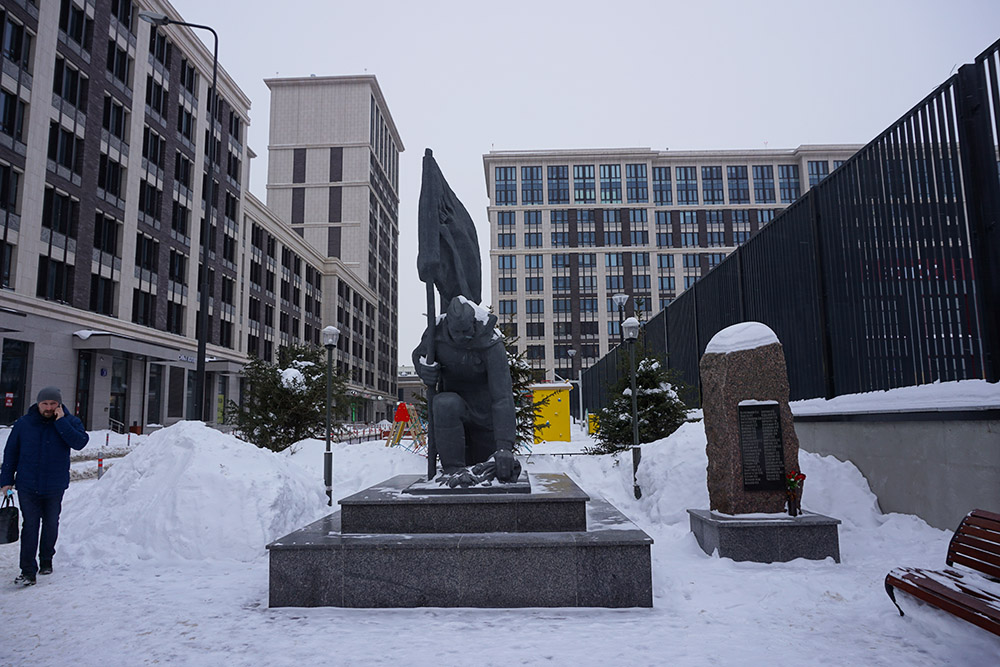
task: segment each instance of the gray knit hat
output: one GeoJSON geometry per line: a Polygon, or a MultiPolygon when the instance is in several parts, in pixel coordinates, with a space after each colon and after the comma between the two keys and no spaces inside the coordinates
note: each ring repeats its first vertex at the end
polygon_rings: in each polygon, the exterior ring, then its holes
{"type": "Polygon", "coordinates": [[[49,386],[40,390],[37,396],[36,402],[51,401],[56,401],[62,404],[62,396],[59,388],[53,386],[49,386]]]}

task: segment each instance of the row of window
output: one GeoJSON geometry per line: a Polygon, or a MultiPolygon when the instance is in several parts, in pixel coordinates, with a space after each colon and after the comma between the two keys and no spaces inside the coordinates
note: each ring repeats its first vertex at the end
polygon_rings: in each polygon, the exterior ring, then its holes
{"type": "MultiPolygon", "coordinates": [[[[621,164],[603,164],[595,171],[595,165],[573,165],[571,179],[569,165],[547,166],[545,180],[541,166],[520,167],[520,200],[518,196],[518,169],[511,166],[495,167],[494,200],[497,206],[518,205],[558,205],[572,202],[578,204],[650,203],[650,179],[647,175],[647,164],[625,164],[624,189],[621,164]]],[[[701,166],[701,182],[700,189],[698,168],[693,166],[655,166],[651,168],[652,202],[658,205],[672,205],[676,201],[677,205],[771,204],[776,202],[774,165],[701,166]]],[[[798,164],[777,165],[780,203],[792,203],[802,194],[798,164]]],[[[829,174],[829,161],[808,161],[810,188],[829,174]]],[[[834,160],[833,169],[839,167],[844,161],[834,160]]]]}

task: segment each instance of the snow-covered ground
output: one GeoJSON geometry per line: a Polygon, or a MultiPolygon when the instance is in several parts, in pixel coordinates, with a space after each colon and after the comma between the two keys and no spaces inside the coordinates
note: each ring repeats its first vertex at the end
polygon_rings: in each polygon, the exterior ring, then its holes
{"type": "MultiPolygon", "coordinates": [[[[644,498],[632,498],[631,456],[556,456],[579,451],[591,441],[575,428],[572,442],[540,443],[525,460],[529,472],[566,471],[588,492],[605,496],[652,536],[654,609],[268,609],[266,543],[327,513],[322,485],[322,440],[306,440],[283,454],[269,453],[195,423],[182,423],[144,437],[99,480],[74,481],[66,495],[54,574],[23,590],[9,583],[17,573],[17,543],[0,546],[0,665],[131,665],[135,664],[240,665],[465,665],[565,664],[584,665],[806,665],[987,665],[1000,663],[1000,638],[900,594],[906,617],[900,617],[883,590],[884,575],[896,565],[942,567],[950,535],[910,515],[882,514],[865,480],[853,465],[803,451],[800,462],[806,478],[804,508],[840,518],[841,563],[798,560],[781,564],[738,563],[702,553],[689,529],[686,508],[707,508],[705,437],[701,423],[688,423],[666,440],[644,445],[639,478],[644,498]]],[[[427,461],[404,450],[371,443],[335,446],[335,497],[344,497],[393,475],[423,472],[427,461]]],[[[93,434],[91,447],[104,442],[103,435],[93,434]]]]}

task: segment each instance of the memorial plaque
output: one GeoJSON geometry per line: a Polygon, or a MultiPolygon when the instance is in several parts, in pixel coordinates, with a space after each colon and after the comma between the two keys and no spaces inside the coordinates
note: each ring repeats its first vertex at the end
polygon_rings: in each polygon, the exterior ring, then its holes
{"type": "Polygon", "coordinates": [[[743,475],[744,491],[779,491],[785,489],[785,469],[779,407],[778,403],[742,405],[738,406],[739,436],[743,475]]]}

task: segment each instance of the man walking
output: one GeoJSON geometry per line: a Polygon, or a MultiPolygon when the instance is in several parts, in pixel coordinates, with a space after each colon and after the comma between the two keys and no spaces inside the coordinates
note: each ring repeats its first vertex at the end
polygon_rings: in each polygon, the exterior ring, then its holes
{"type": "Polygon", "coordinates": [[[15,584],[26,586],[36,584],[36,574],[51,574],[62,498],[69,484],[70,448],[80,450],[87,444],[89,437],[80,419],[69,413],[63,405],[60,389],[51,386],[43,389],[37,394],[37,403],[29,408],[28,413],[16,421],[9,433],[0,470],[0,493],[7,494],[13,486],[17,489],[23,520],[20,548],[20,563],[21,573],[15,580],[15,584]],[[36,550],[39,560],[36,564],[36,550]]]}

